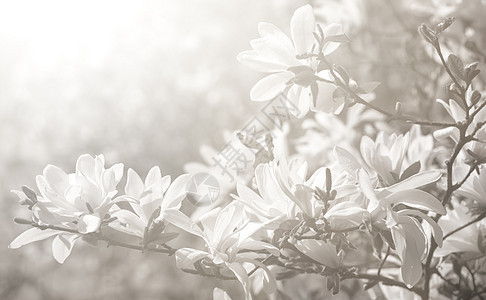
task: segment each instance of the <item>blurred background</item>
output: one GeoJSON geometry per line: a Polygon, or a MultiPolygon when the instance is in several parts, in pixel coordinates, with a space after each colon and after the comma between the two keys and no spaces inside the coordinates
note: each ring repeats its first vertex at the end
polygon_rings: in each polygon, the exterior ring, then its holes
{"type": "Polygon", "coordinates": [[[358,82],[379,81],[384,82],[377,92],[377,103],[392,110],[396,101],[404,102],[404,111],[425,118],[439,118],[437,114],[430,116],[430,106],[444,91],[444,82],[439,64],[431,58],[431,51],[417,33],[416,28],[422,22],[433,24],[452,14],[462,20],[448,33],[445,51],[453,49],[467,61],[475,55],[482,63],[485,56],[462,47],[472,40],[480,46],[485,44],[481,28],[486,28],[484,4],[479,0],[424,1],[352,0],[341,1],[222,0],[134,1],[0,0],[0,299],[208,299],[215,286],[232,284],[186,274],[176,269],[172,258],[161,255],[145,254],[119,248],[92,247],[80,242],[62,267],[52,259],[50,241],[32,244],[15,251],[7,249],[7,245],[26,228],[13,223],[13,218],[26,216],[11,191],[25,185],[35,188],[35,178],[48,163],[72,172],[79,154],[104,154],[108,165],[120,162],[144,175],[154,164],[173,177],[183,173],[184,163],[201,160],[199,150],[203,143],[218,149],[223,146],[223,131],[240,129],[263,105],[249,101],[249,90],[262,75],[236,62],[236,54],[250,48],[249,41],[258,36],[257,26],[260,21],[271,22],[288,33],[290,19],[295,9],[309,2],[314,6],[318,19],[326,23],[341,22],[352,41],[334,59],[345,66],[358,82]]]}
{"type": "Polygon", "coordinates": [[[291,14],[305,1],[275,1],[244,0],[231,1],[215,0],[133,1],[115,0],[53,1],[0,1],[0,299],[204,299],[210,297],[215,282],[176,270],[173,259],[160,255],[143,254],[119,248],[96,248],[80,242],[62,267],[52,259],[50,241],[31,244],[16,251],[7,249],[7,245],[26,228],[13,223],[13,217],[25,215],[11,191],[25,185],[35,188],[35,178],[47,164],[54,164],[69,172],[73,171],[77,157],[84,153],[105,155],[108,165],[121,162],[144,175],[154,165],[159,165],[163,173],[175,176],[182,174],[185,162],[200,160],[199,147],[203,144],[222,147],[221,137],[224,129],[237,129],[261,105],[249,101],[249,90],[260,75],[236,62],[236,54],[249,48],[249,41],[258,36],[257,23],[265,20],[287,29],[291,14]]]}

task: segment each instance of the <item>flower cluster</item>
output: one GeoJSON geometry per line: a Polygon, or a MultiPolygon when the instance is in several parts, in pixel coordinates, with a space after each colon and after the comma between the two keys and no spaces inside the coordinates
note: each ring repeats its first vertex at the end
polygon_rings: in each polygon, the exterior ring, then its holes
{"type": "MultiPolygon", "coordinates": [[[[486,114],[478,63],[465,64],[452,53],[445,61],[438,38],[454,20],[449,17],[433,28],[421,24],[419,31],[427,46],[436,51],[447,80],[452,81],[447,87],[448,101],[438,100],[454,122],[438,122],[420,119],[404,114],[399,102],[394,111],[388,111],[372,103],[377,82],[357,83],[343,66],[332,63],[329,57],[341,44],[349,42],[340,24],[317,24],[312,6],[306,5],[296,10],[290,22],[290,38],[274,25],[260,22],[258,30],[261,37],[250,42],[253,50],[240,53],[237,59],[258,71],[269,73],[250,90],[251,101],[268,101],[283,94],[297,109],[294,117],[307,119],[300,123],[301,136],[266,133],[265,159],[259,160],[261,142],[253,141],[240,144],[249,151],[258,150],[250,175],[229,184],[221,182],[225,193],[215,206],[183,208],[183,202],[194,203],[193,187],[198,184],[198,174],[184,174],[172,181],[156,167],[151,168],[144,180],[132,169],[128,169],[124,194],[117,187],[124,174],[121,163],[105,169],[104,156],[80,155],[74,173],[67,174],[59,168],[49,164],[37,178],[38,193],[27,187],[14,191],[31,212],[31,219],[16,219],[17,223],[33,226],[10,243],[10,249],[53,237],[52,252],[57,262],[65,262],[77,240],[174,255],[177,267],[184,272],[239,282],[244,298],[251,299],[255,294],[286,295],[284,281],[312,274],[327,279],[326,286],[335,295],[347,279],[363,280],[371,296],[381,293],[390,298],[399,297],[389,286],[401,288],[400,297],[420,297],[424,299],[441,294],[461,298],[481,297],[486,291],[485,269],[486,239],[486,177],[483,165],[486,161],[486,114]],[[201,243],[179,238],[182,233],[192,235],[201,243]],[[289,144],[295,148],[287,154],[289,144]]],[[[214,299],[231,299],[226,291],[214,288],[214,299]]],[[[191,168],[210,172],[211,168],[193,163],[191,168]]],[[[224,173],[213,176],[224,182],[224,173]]]]}

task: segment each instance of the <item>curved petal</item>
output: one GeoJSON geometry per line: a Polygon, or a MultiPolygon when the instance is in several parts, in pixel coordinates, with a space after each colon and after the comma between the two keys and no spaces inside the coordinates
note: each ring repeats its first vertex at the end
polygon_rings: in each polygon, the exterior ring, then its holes
{"type": "Polygon", "coordinates": [[[49,229],[43,230],[34,227],[27,230],[21,234],[16,238],[9,244],[8,248],[12,249],[16,249],[27,244],[34,242],[40,241],[48,238],[57,234],[59,234],[59,231],[49,229]]]}
{"type": "Polygon", "coordinates": [[[182,269],[183,268],[194,268],[194,263],[203,258],[209,255],[208,254],[207,252],[206,252],[190,248],[181,248],[176,251],[175,255],[176,261],[176,265],[177,267],[182,269]]]}
{"type": "Polygon", "coordinates": [[[76,241],[79,237],[81,235],[75,234],[58,234],[54,239],[52,245],[52,252],[55,259],[58,263],[62,264],[70,254],[74,245],[76,241]]]}
{"type": "Polygon", "coordinates": [[[406,190],[397,192],[389,196],[381,201],[386,201],[390,204],[394,204],[401,203],[415,208],[432,211],[442,215],[446,213],[446,211],[444,207],[440,201],[432,195],[428,193],[421,190],[414,189],[410,190],[406,190]]]}
{"type": "Polygon", "coordinates": [[[298,240],[295,246],[302,253],[314,260],[326,266],[333,268],[337,268],[339,265],[339,259],[336,252],[336,247],[333,245],[325,242],[321,240],[305,239],[303,240],[298,240]]]}
{"type": "Polygon", "coordinates": [[[286,88],[286,84],[289,80],[293,78],[293,73],[286,71],[271,74],[263,78],[256,83],[253,87],[250,92],[250,97],[252,101],[266,101],[270,100],[274,98],[286,88]]]}
{"type": "Polygon", "coordinates": [[[287,65],[281,62],[276,61],[260,56],[257,52],[253,51],[245,51],[237,54],[237,60],[243,64],[257,71],[262,72],[271,72],[284,71],[289,67],[287,65]]]}
{"type": "Polygon", "coordinates": [[[315,41],[313,33],[315,30],[315,19],[312,7],[308,4],[297,9],[292,16],[290,24],[291,28],[291,34],[297,54],[311,53],[315,41]]]}

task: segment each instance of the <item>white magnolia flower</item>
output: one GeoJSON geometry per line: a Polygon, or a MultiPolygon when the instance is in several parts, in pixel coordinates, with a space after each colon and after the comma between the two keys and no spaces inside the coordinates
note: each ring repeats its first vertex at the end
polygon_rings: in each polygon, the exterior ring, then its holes
{"type": "Polygon", "coordinates": [[[195,223],[188,217],[176,209],[169,209],[164,212],[163,217],[172,224],[182,229],[203,239],[207,249],[201,250],[190,248],[182,248],[176,251],[176,263],[179,268],[186,269],[195,269],[194,264],[206,259],[220,269],[221,274],[228,276],[235,276],[240,282],[244,288],[247,300],[252,298],[248,286],[248,266],[257,266],[261,268],[265,271],[264,285],[266,293],[273,293],[275,290],[275,280],[269,269],[257,259],[259,255],[253,252],[248,252],[247,250],[255,251],[264,250],[273,255],[279,256],[279,250],[272,245],[265,242],[252,239],[251,236],[256,232],[262,228],[263,224],[250,222],[246,215],[241,203],[235,201],[223,208],[218,207],[202,216],[200,220],[202,227],[195,223]]]}
{"type": "MultiPolygon", "coordinates": [[[[283,92],[294,104],[299,110],[292,110],[298,118],[304,116],[310,108],[316,109],[316,105],[327,111],[333,110],[333,105],[333,96],[336,86],[322,81],[316,81],[316,75],[327,76],[323,74],[317,74],[318,60],[309,54],[315,53],[317,44],[313,34],[316,30],[316,23],[311,5],[305,5],[296,10],[291,20],[291,39],[275,26],[269,23],[259,23],[260,38],[251,41],[252,51],[244,51],[237,56],[238,60],[260,72],[271,73],[257,82],[250,92],[251,101],[269,101],[283,92]],[[323,101],[317,100],[318,104],[314,105],[314,96],[318,88],[320,97],[323,101]]],[[[323,29],[325,37],[343,36],[342,25],[331,24],[323,29]]],[[[322,51],[324,55],[328,55],[338,48],[339,43],[328,40],[322,51]]]]}
{"type": "Polygon", "coordinates": [[[402,135],[403,134],[397,135],[395,134],[387,135],[381,131],[374,142],[369,136],[365,136],[361,139],[360,150],[363,159],[371,171],[372,170],[376,172],[380,181],[383,186],[389,186],[400,181],[401,176],[408,166],[404,164],[409,146],[410,140],[409,133],[402,135]]]}
{"type": "Polygon", "coordinates": [[[76,240],[83,234],[88,234],[98,231],[109,210],[116,202],[113,198],[118,192],[116,187],[123,174],[123,164],[117,164],[107,169],[103,167],[105,163],[103,155],[93,157],[86,154],[79,157],[77,161],[75,173],[68,174],[56,166],[48,165],[43,171],[43,175],[37,176],[36,180],[41,196],[32,208],[34,221],[41,225],[51,225],[66,229],[72,232],[63,232],[47,229],[31,228],[19,236],[10,244],[10,248],[16,248],[29,243],[45,239],[51,236],[56,236],[53,243],[53,254],[56,260],[61,263],[68,257],[76,240]]]}
{"type": "MultiPolygon", "coordinates": [[[[444,241],[442,248],[437,249],[434,253],[435,256],[440,257],[459,252],[470,252],[480,254],[482,253],[478,246],[478,239],[480,232],[481,221],[470,225],[451,235],[446,239],[444,241]]],[[[447,208],[447,214],[438,221],[439,226],[443,229],[445,235],[473,220],[475,216],[469,215],[466,206],[453,199],[452,203],[453,209],[447,208]]]]}
{"type": "Polygon", "coordinates": [[[457,191],[457,194],[462,196],[466,198],[467,200],[472,201],[475,206],[481,211],[486,211],[486,168],[482,167],[479,170],[479,174],[476,172],[472,173],[466,181],[457,191]]]}
{"type": "Polygon", "coordinates": [[[127,200],[133,211],[125,209],[118,209],[112,212],[110,216],[118,218],[109,224],[112,228],[128,234],[143,238],[146,230],[148,226],[152,225],[151,223],[159,223],[163,221],[161,217],[166,209],[179,209],[186,193],[187,185],[190,175],[185,174],[178,177],[171,183],[171,179],[169,175],[162,177],[159,167],[152,167],[148,173],[144,182],[134,170],[130,169],[128,171],[127,182],[125,188],[125,195],[122,197],[127,200]]]}
{"type": "Polygon", "coordinates": [[[432,234],[439,247],[442,246],[442,240],[443,234],[441,229],[431,217],[418,210],[423,210],[433,212],[439,214],[445,214],[446,212],[440,201],[430,194],[416,188],[439,180],[441,173],[432,171],[419,173],[389,187],[380,189],[375,189],[369,176],[365,170],[361,169],[357,173],[359,187],[367,200],[367,209],[370,214],[372,224],[384,230],[390,230],[396,251],[401,261],[401,273],[404,283],[410,287],[414,286],[420,279],[422,275],[422,266],[421,261],[426,253],[426,247],[428,238],[419,220],[421,219],[428,223],[432,230],[432,234]],[[399,204],[405,205],[414,209],[405,208],[397,211],[393,208],[399,204]]]}

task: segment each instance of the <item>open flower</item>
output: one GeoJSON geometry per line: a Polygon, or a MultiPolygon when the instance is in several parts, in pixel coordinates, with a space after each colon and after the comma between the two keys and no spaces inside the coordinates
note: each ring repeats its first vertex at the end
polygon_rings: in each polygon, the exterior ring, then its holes
{"type": "Polygon", "coordinates": [[[36,180],[41,196],[32,208],[33,214],[33,221],[40,226],[51,225],[64,229],[66,232],[47,229],[31,228],[19,236],[10,244],[10,248],[16,248],[29,243],[45,239],[51,236],[56,236],[53,243],[53,254],[56,260],[61,263],[68,257],[76,240],[83,234],[88,234],[98,231],[109,210],[115,203],[113,198],[118,192],[116,187],[123,174],[123,164],[117,164],[107,169],[103,167],[105,163],[103,155],[93,157],[86,154],[79,157],[77,161],[75,173],[68,174],[56,166],[48,165],[43,171],[43,175],[37,176],[36,180]]]}
{"type": "MultiPolygon", "coordinates": [[[[470,252],[480,254],[482,253],[478,245],[478,239],[480,232],[479,228],[481,223],[474,223],[451,235],[446,239],[444,241],[443,247],[435,251],[434,255],[438,257],[442,257],[452,253],[463,252],[470,252]]],[[[466,224],[475,218],[469,214],[465,206],[457,201],[453,199],[452,204],[453,209],[447,209],[447,214],[439,220],[438,224],[441,226],[445,234],[447,234],[466,224]]]]}
{"type": "Polygon", "coordinates": [[[257,260],[260,255],[246,251],[265,251],[273,255],[279,256],[279,250],[272,245],[265,242],[252,239],[251,236],[264,225],[249,222],[241,203],[235,201],[223,208],[218,207],[207,213],[200,218],[201,227],[177,209],[169,209],[164,212],[163,217],[174,225],[203,239],[207,249],[201,250],[190,248],[182,248],[176,251],[176,263],[179,268],[186,269],[195,269],[196,264],[206,265],[202,262],[209,263],[225,276],[235,276],[243,286],[247,299],[252,299],[248,285],[248,275],[246,266],[258,266],[265,271],[264,286],[266,293],[273,293],[275,289],[275,280],[271,272],[261,261],[257,260]]]}
{"type": "Polygon", "coordinates": [[[426,245],[428,238],[419,219],[427,222],[432,230],[432,234],[439,247],[442,246],[443,233],[441,229],[432,218],[419,210],[424,210],[440,214],[447,213],[440,201],[430,194],[416,188],[438,180],[442,174],[430,171],[415,175],[389,187],[380,189],[374,188],[366,170],[360,169],[357,175],[359,187],[368,201],[367,206],[371,218],[370,222],[380,229],[390,231],[393,241],[391,247],[395,249],[401,261],[401,273],[404,283],[410,287],[414,286],[420,279],[422,275],[422,266],[421,261],[426,253],[426,245]],[[396,209],[398,204],[404,205],[411,208],[396,209]]]}
{"type": "MultiPolygon", "coordinates": [[[[315,108],[314,102],[317,98],[317,92],[328,101],[332,103],[332,96],[336,88],[333,84],[322,81],[316,81],[318,74],[317,70],[318,62],[315,53],[317,44],[314,35],[316,24],[312,8],[309,4],[297,9],[291,19],[291,39],[275,26],[269,23],[259,23],[260,38],[251,41],[252,51],[244,51],[237,56],[238,60],[260,72],[271,73],[257,82],[250,92],[251,101],[269,101],[283,92],[294,104],[299,110],[292,110],[298,118],[304,116],[310,108],[315,108]]],[[[338,48],[339,42],[333,41],[332,37],[344,36],[341,25],[332,24],[323,29],[324,37],[327,41],[322,50],[323,55],[328,55],[338,48]]]]}
{"type": "MultiPolygon", "coordinates": [[[[165,226],[161,224],[164,219],[160,217],[166,209],[179,209],[186,193],[186,186],[190,175],[185,174],[178,177],[171,183],[171,179],[169,175],[162,177],[159,167],[153,167],[148,173],[144,182],[134,170],[129,169],[127,182],[125,188],[125,195],[123,196],[131,206],[132,210],[120,209],[111,212],[111,216],[117,219],[108,225],[117,230],[137,237],[144,238],[145,242],[150,242],[155,239],[159,238],[165,226]]],[[[165,238],[175,237],[172,233],[165,238]]]]}

